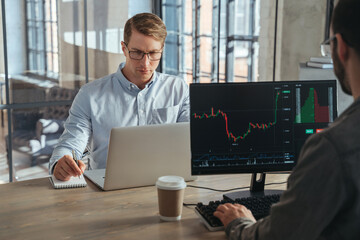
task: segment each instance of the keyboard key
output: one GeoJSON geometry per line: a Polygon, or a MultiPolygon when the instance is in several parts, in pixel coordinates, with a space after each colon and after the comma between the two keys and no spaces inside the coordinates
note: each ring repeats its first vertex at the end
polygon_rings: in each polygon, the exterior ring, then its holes
{"type": "Polygon", "coordinates": [[[216,231],[223,230],[224,227],[220,220],[213,215],[213,214],[219,205],[227,203],[237,203],[243,205],[249,209],[257,220],[266,216],[269,215],[272,204],[279,202],[280,198],[280,194],[272,194],[274,195],[269,195],[258,197],[252,197],[237,199],[235,201],[229,200],[225,200],[211,201],[207,204],[199,202],[195,208],[195,212],[202,220],[206,226],[210,231],[216,231]]]}

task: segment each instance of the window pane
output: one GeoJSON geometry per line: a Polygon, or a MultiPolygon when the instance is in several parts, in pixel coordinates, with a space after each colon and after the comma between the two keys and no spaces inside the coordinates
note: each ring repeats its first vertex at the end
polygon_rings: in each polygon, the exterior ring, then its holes
{"type": "Polygon", "coordinates": [[[33,13],[31,5],[34,4],[28,0],[27,0],[26,5],[26,11],[27,17],[28,19],[32,19],[35,17],[31,14],[33,13]]]}
{"type": "Polygon", "coordinates": [[[42,162],[41,158],[42,159],[49,156],[49,154],[44,154],[45,147],[46,146],[42,147],[41,137],[40,139],[36,134],[36,124],[41,115],[39,107],[32,109],[19,109],[11,111],[13,128],[11,141],[13,149],[12,151],[13,167],[13,176],[18,180],[25,180],[31,178],[44,177],[48,174],[46,162],[42,162]]]}
{"type": "Polygon", "coordinates": [[[235,50],[234,71],[234,81],[237,82],[247,82],[249,63],[250,65],[249,53],[251,53],[251,51],[249,51],[249,47],[252,45],[248,42],[244,42],[239,41],[235,42],[235,50]]]}
{"type": "MultiPolygon", "coordinates": [[[[259,56],[259,43],[257,42],[253,44],[253,66],[252,70],[253,72],[252,81],[259,81],[259,66],[258,62],[259,56]]],[[[266,80],[270,80],[272,79],[268,79],[266,80]]]]}
{"type": "MultiPolygon", "coordinates": [[[[51,0],[49,0],[45,2],[45,6],[44,9],[45,13],[45,17],[44,20],[48,22],[52,20],[52,16],[53,12],[51,10],[51,6],[50,4],[51,0]]],[[[56,21],[56,17],[54,20],[56,21]]]]}
{"type": "Polygon", "coordinates": [[[28,24],[28,48],[33,49],[36,47],[36,45],[35,47],[36,42],[34,38],[35,38],[35,34],[33,34],[33,30],[34,32],[33,27],[34,29],[32,22],[29,21],[28,24]]]}
{"type": "MultiPolygon", "coordinates": [[[[1,127],[0,136],[0,184],[9,182],[9,168],[7,156],[7,151],[6,136],[8,135],[7,116],[7,110],[3,109],[4,110],[0,110],[1,117],[0,122],[1,120],[1,124],[0,129],[1,127]]],[[[3,79],[0,80],[3,81],[3,79]]]]}
{"type": "Polygon", "coordinates": [[[49,2],[50,6],[51,16],[52,16],[51,19],[54,23],[55,22],[58,20],[57,17],[58,13],[57,12],[57,0],[50,0],[49,2]]]}
{"type": "Polygon", "coordinates": [[[179,64],[181,48],[179,46],[179,41],[180,36],[178,35],[180,26],[178,20],[173,17],[179,15],[178,8],[178,0],[167,0],[162,4],[166,5],[166,10],[164,13],[163,19],[165,22],[168,34],[165,41],[165,46],[163,56],[163,72],[174,75],[179,75],[179,64]]]}
{"type": "Polygon", "coordinates": [[[201,0],[200,15],[200,35],[210,35],[211,37],[212,31],[212,27],[213,1],[209,0],[203,0],[202,2],[201,0]]]}
{"type": "Polygon", "coordinates": [[[36,49],[40,51],[44,51],[44,30],[43,26],[44,27],[43,23],[39,22],[36,22],[36,32],[37,40],[36,38],[37,43],[36,45],[36,49]]]}
{"type": "Polygon", "coordinates": [[[44,17],[44,12],[43,14],[44,8],[43,1],[41,0],[37,1],[35,1],[35,16],[37,20],[41,21],[44,17]]]}
{"type": "MultiPolygon", "coordinates": [[[[46,162],[52,150],[48,144],[54,144],[58,138],[54,135],[45,137],[36,130],[37,122],[41,119],[63,120],[63,117],[53,115],[62,111],[54,110],[51,115],[49,109],[64,108],[63,102],[71,103],[75,95],[71,93],[69,98],[56,97],[50,93],[54,90],[76,92],[85,83],[86,67],[88,67],[90,81],[96,78],[102,77],[116,71],[120,62],[125,61],[120,45],[123,35],[123,28],[130,12],[128,1],[109,0],[105,1],[87,0],[87,33],[89,50],[87,52],[90,65],[86,66],[85,56],[84,11],[84,1],[34,0],[17,1],[5,0],[7,9],[6,27],[12,33],[7,35],[8,59],[10,91],[9,97],[11,105],[6,106],[17,110],[10,110],[13,121],[9,123],[14,131],[14,136],[10,140],[15,143],[13,149],[15,168],[15,174],[22,180],[29,178],[39,177],[35,169],[40,166],[46,176],[48,171],[46,162]],[[26,132],[21,136],[21,131],[26,132]],[[30,171],[22,171],[26,169],[30,171]]],[[[0,149],[0,160],[7,165],[6,154],[5,144],[0,149]]],[[[0,132],[3,134],[0,143],[5,143],[6,129],[0,132]]],[[[3,74],[3,69],[0,65],[0,74],[3,74]]],[[[3,178],[0,171],[0,182],[3,178]]],[[[0,50],[0,58],[4,52],[0,50]]],[[[4,107],[0,101],[0,109],[4,107]]],[[[8,175],[4,178],[8,180],[8,175]]]]}
{"type": "MultiPolygon", "coordinates": [[[[53,71],[54,65],[53,67],[53,62],[52,61],[48,61],[47,68],[48,71],[53,71]]],[[[47,59],[52,59],[53,55],[51,52],[47,52],[47,59]]]]}
{"type": "Polygon", "coordinates": [[[52,38],[51,23],[47,22],[45,24],[46,40],[46,51],[51,51],[52,49],[52,38]]]}
{"type": "Polygon", "coordinates": [[[219,50],[220,50],[219,54],[219,58],[218,62],[219,66],[219,82],[227,82],[226,79],[226,73],[225,75],[226,69],[226,61],[225,57],[226,47],[226,40],[224,39],[220,39],[220,43],[219,50]]]}
{"type": "MultiPolygon", "coordinates": [[[[9,182],[8,165],[6,150],[5,136],[9,135],[8,134],[7,117],[7,110],[5,109],[1,109],[0,107],[0,184],[9,182]]],[[[0,106],[4,108],[6,103],[5,78],[3,61],[1,61],[0,66],[0,106]]],[[[3,49],[3,45],[1,45],[0,48],[0,58],[4,60],[3,49]]]]}
{"type": "Polygon", "coordinates": [[[165,73],[176,74],[176,66],[179,70],[179,73],[186,71],[188,81],[194,76],[193,71],[199,71],[195,74],[200,82],[216,81],[219,75],[219,82],[232,81],[240,81],[257,80],[257,65],[258,49],[253,46],[257,42],[259,30],[259,1],[249,0],[221,1],[220,26],[218,26],[218,1],[198,1],[200,4],[197,9],[200,17],[200,21],[197,26],[194,17],[194,8],[196,1],[181,1],[182,4],[174,5],[180,1],[172,1],[167,0],[163,5],[165,20],[165,24],[171,26],[172,30],[177,32],[179,40],[170,34],[168,45],[172,45],[172,49],[166,47],[165,51],[169,51],[163,64],[165,73]],[[197,31],[199,34],[198,38],[199,46],[197,49],[193,46],[194,42],[193,37],[197,31]],[[195,54],[197,54],[198,62],[194,65],[195,54]],[[232,76],[231,79],[226,79],[225,75],[232,76]],[[233,10],[234,14],[229,14],[229,10],[233,10]],[[181,64],[182,59],[184,59],[184,65],[181,64]],[[185,51],[179,51],[182,47],[185,51]],[[175,15],[178,17],[168,18],[175,15]],[[186,39],[180,42],[179,39],[186,39]],[[184,28],[178,28],[182,25],[184,28]],[[177,19],[177,23],[173,20],[177,19]],[[197,66],[197,70],[193,68],[197,66]],[[229,71],[227,75],[225,71],[229,71]]]}
{"type": "MultiPolygon", "coordinates": [[[[90,81],[100,78],[115,72],[121,62],[126,61],[121,48],[121,42],[123,39],[123,32],[124,24],[130,16],[129,1],[107,0],[109,1],[87,0],[88,32],[88,53],[89,75],[90,81]]],[[[82,25],[83,27],[82,19],[78,18],[76,22],[72,21],[74,25],[69,28],[70,21],[67,19],[62,19],[63,22],[67,22],[67,28],[60,29],[60,32],[63,32],[64,36],[65,45],[73,44],[74,49],[78,47],[79,53],[83,54],[83,42],[80,40],[83,39],[82,25]]],[[[83,3],[79,0],[79,12],[83,11],[82,10],[83,3]]],[[[78,68],[84,69],[85,64],[82,62],[78,68]]],[[[63,63],[68,60],[60,58],[63,63]]],[[[82,55],[77,58],[79,59],[83,59],[82,55]]],[[[73,5],[64,3],[63,5],[69,5],[73,5]]],[[[70,13],[68,17],[71,17],[70,13]]],[[[74,69],[75,71],[79,69],[74,69]]]]}
{"type": "MultiPolygon", "coordinates": [[[[84,80],[79,71],[80,66],[85,67],[84,58],[84,51],[80,52],[79,48],[75,49],[62,44],[61,52],[59,52],[59,40],[58,21],[57,17],[58,1],[54,0],[34,1],[36,0],[27,0],[25,5],[22,1],[14,1],[6,0],[6,6],[11,17],[7,17],[7,29],[11,29],[11,34],[7,34],[7,39],[8,61],[10,80],[10,103],[16,104],[21,103],[34,103],[46,101],[44,92],[54,87],[60,87],[66,89],[77,89],[81,86],[79,78],[84,80]],[[59,74],[59,57],[62,53],[65,57],[66,61],[62,70],[63,74],[59,74]],[[18,12],[25,12],[28,14],[10,14],[15,10],[18,12]],[[68,69],[77,69],[73,73],[68,69]]],[[[66,2],[65,5],[70,7],[66,14],[64,14],[64,18],[72,18],[76,15],[73,8],[79,2],[66,2]]],[[[76,12],[80,12],[84,11],[78,5],[76,12]]],[[[73,25],[78,25],[78,22],[72,22],[73,25]]],[[[83,17],[82,13],[79,19],[83,17]]],[[[64,26],[67,30],[69,27],[64,26]]]]}
{"type": "Polygon", "coordinates": [[[178,74],[178,64],[179,66],[178,58],[172,56],[178,56],[179,52],[178,53],[179,48],[177,42],[178,44],[178,39],[177,35],[170,33],[169,35],[168,33],[165,43],[165,50],[163,56],[163,61],[166,62],[165,69],[166,73],[176,75],[178,74]]]}
{"type": "Polygon", "coordinates": [[[251,35],[250,29],[250,25],[252,20],[254,20],[250,18],[251,11],[250,8],[250,1],[252,0],[237,0],[235,6],[236,6],[235,17],[235,22],[234,20],[235,26],[235,34],[240,35],[251,35]]]}
{"type": "Polygon", "coordinates": [[[193,15],[192,12],[192,0],[184,0],[185,4],[183,4],[184,10],[183,8],[184,14],[183,12],[184,19],[180,18],[180,20],[178,17],[178,21],[181,20],[182,20],[185,27],[184,26],[184,31],[187,33],[191,34],[192,32],[193,15]]]}
{"type": "Polygon", "coordinates": [[[186,36],[184,37],[185,47],[185,54],[184,58],[185,62],[185,71],[187,75],[186,75],[187,77],[186,78],[188,83],[192,83],[193,81],[193,61],[192,57],[193,53],[193,46],[192,37],[190,36],[186,36]]]}
{"type": "Polygon", "coordinates": [[[211,81],[211,74],[212,54],[212,41],[211,37],[203,37],[201,38],[200,39],[200,56],[199,60],[200,78],[201,76],[200,82],[207,82],[211,81]]]}
{"type": "MultiPolygon", "coordinates": [[[[19,180],[24,180],[34,178],[44,177],[48,175],[48,161],[56,144],[58,143],[58,139],[63,131],[63,124],[68,115],[69,106],[61,105],[55,105],[57,106],[52,106],[37,108],[17,109],[11,111],[13,123],[12,139],[12,155],[14,170],[14,176],[19,180]]],[[[50,93],[53,93],[52,98],[58,97],[58,94],[62,94],[63,90],[56,88],[50,93]]]]}
{"type": "Polygon", "coordinates": [[[59,38],[58,34],[58,30],[57,23],[53,23],[51,24],[52,32],[52,36],[51,34],[52,41],[52,45],[53,51],[54,53],[58,53],[59,52],[58,43],[58,38],[59,38]]]}
{"type": "Polygon", "coordinates": [[[57,73],[59,72],[59,68],[58,61],[59,63],[59,58],[57,53],[54,53],[53,56],[54,67],[53,72],[57,73]]]}

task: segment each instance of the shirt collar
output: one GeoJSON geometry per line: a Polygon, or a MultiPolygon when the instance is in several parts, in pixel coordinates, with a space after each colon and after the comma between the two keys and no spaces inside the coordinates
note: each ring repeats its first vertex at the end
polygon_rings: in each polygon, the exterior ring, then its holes
{"type": "MultiPolygon", "coordinates": [[[[121,70],[125,67],[125,62],[124,62],[120,64],[116,74],[117,74],[120,84],[125,88],[129,90],[133,90],[136,89],[140,91],[140,89],[133,83],[128,80],[123,74],[121,70]]],[[[150,88],[153,84],[153,82],[154,82],[158,79],[158,75],[156,71],[154,71],[153,75],[150,81],[146,84],[144,89],[143,90],[150,88]]]]}

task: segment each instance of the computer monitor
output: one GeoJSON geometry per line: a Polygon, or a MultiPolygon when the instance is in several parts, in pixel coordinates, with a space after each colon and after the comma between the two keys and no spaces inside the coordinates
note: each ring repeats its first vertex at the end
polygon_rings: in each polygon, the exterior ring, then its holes
{"type": "Polygon", "coordinates": [[[302,146],[308,137],[323,130],[337,117],[336,80],[319,80],[317,81],[290,81],[239,83],[214,83],[208,84],[196,83],[190,85],[190,96],[191,116],[190,120],[191,138],[191,170],[193,175],[225,174],[242,173],[253,173],[250,191],[240,193],[231,193],[223,197],[233,199],[249,195],[273,194],[271,190],[264,191],[265,172],[291,171],[296,164],[302,146]],[[256,172],[261,174],[260,180],[256,179],[256,172]]]}

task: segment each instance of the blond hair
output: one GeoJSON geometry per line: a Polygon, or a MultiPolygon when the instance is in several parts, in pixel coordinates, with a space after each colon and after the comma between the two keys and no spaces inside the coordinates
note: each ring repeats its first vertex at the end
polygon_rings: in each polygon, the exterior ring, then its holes
{"type": "Polygon", "coordinates": [[[127,45],[129,43],[133,29],[145,35],[154,37],[157,40],[161,41],[162,45],[164,45],[165,39],[167,35],[167,32],[166,27],[162,20],[156,15],[151,13],[141,13],[133,16],[132,18],[128,19],[125,25],[124,32],[124,41],[127,45]]]}

